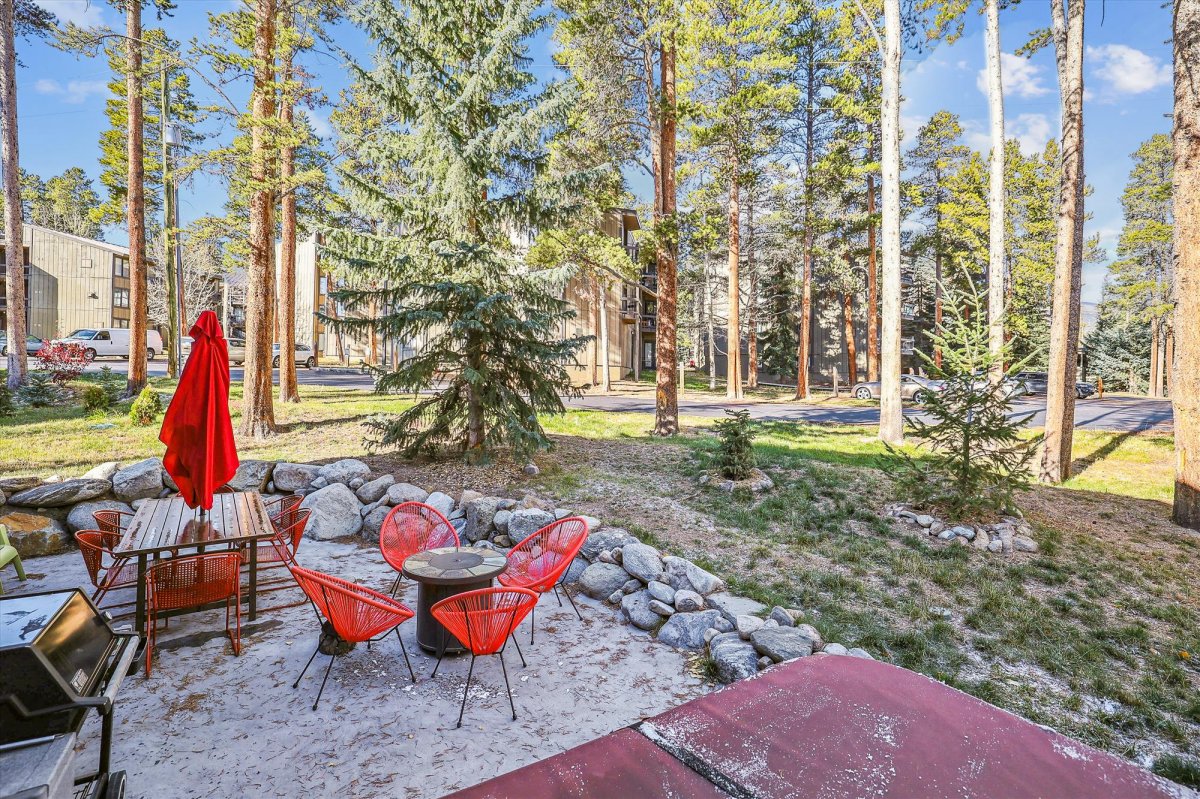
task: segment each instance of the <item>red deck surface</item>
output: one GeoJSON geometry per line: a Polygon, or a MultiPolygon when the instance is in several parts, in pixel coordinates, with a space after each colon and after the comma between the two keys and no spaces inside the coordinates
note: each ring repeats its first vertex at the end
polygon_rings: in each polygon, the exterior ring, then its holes
{"type": "Polygon", "coordinates": [[[718,779],[725,778],[738,794],[773,799],[804,796],[819,799],[874,797],[966,798],[1133,799],[1188,796],[1192,793],[1111,755],[1035,725],[927,677],[880,662],[841,656],[814,656],[772,668],[756,678],[666,712],[643,725],[643,732],[660,738],[664,745],[718,779]]]}
{"type": "Polygon", "coordinates": [[[576,797],[583,799],[656,799],[660,797],[677,797],[681,799],[726,799],[726,795],[634,730],[626,728],[604,737],[451,795],[455,799],[531,799],[576,797]]]}
{"type": "Polygon", "coordinates": [[[623,730],[455,794],[453,798],[538,799],[545,797],[586,797],[590,799],[640,799],[654,797],[734,797],[828,799],[974,799],[1180,799],[1200,795],[1159,778],[1127,762],[1040,727],[919,674],[879,662],[843,656],[814,656],[774,667],[755,678],[685,704],[643,723],[638,730],[623,730]]]}

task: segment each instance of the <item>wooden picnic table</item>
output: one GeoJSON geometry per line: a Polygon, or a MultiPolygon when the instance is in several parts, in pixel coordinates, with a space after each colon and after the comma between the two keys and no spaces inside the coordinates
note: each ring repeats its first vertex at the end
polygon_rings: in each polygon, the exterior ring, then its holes
{"type": "Polygon", "coordinates": [[[181,496],[148,500],[139,507],[118,545],[114,549],[114,554],[137,558],[137,573],[135,629],[142,634],[146,623],[146,575],[149,559],[167,552],[176,553],[182,550],[204,551],[211,548],[228,549],[247,543],[249,573],[248,620],[254,621],[257,609],[257,542],[274,535],[274,529],[262,497],[256,491],[214,494],[212,509],[202,518],[199,511],[188,507],[181,496]]]}

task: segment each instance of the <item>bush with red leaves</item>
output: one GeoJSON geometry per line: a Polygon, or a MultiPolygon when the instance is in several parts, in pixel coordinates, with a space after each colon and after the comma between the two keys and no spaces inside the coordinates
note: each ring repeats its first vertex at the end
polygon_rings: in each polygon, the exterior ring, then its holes
{"type": "Polygon", "coordinates": [[[88,362],[85,354],[86,350],[82,345],[70,343],[59,343],[46,343],[36,355],[40,369],[44,370],[50,373],[51,378],[56,384],[63,385],[79,376],[84,370],[88,362]]]}

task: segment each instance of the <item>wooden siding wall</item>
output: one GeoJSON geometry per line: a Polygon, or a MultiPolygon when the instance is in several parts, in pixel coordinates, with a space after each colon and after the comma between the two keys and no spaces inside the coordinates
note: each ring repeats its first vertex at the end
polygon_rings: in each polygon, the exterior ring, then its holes
{"type": "Polygon", "coordinates": [[[60,337],[78,328],[112,327],[113,249],[91,244],[84,240],[26,226],[24,233],[26,242],[30,249],[29,334],[46,339],[60,337]]]}
{"type": "MultiPolygon", "coordinates": [[[[577,357],[579,364],[568,368],[575,384],[590,384],[593,378],[593,363],[597,364],[596,374],[599,381],[599,364],[601,360],[601,341],[599,319],[596,313],[597,304],[595,294],[586,278],[578,276],[568,281],[563,298],[574,306],[576,317],[566,323],[565,336],[590,335],[595,337],[594,341],[584,347],[577,357]]],[[[606,303],[609,344],[608,350],[610,379],[615,381],[623,378],[632,371],[632,348],[633,324],[622,324],[620,309],[622,292],[619,286],[613,286],[608,289],[606,303]]]]}

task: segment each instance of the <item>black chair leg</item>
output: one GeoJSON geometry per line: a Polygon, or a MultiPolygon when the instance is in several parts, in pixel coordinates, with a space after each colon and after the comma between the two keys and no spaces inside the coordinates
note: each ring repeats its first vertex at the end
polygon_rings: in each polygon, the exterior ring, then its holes
{"type": "MultiPolygon", "coordinates": [[[[520,649],[518,642],[516,640],[514,635],[510,633],[509,639],[510,639],[516,648],[520,657],[522,664],[523,668],[527,667],[527,664],[520,649]]],[[[503,650],[501,656],[501,658],[503,654],[503,650]]]]}
{"type": "Polygon", "coordinates": [[[397,574],[390,591],[390,595],[394,598],[397,590],[400,584],[402,576],[401,574],[397,574]]]}
{"type": "Polygon", "coordinates": [[[502,654],[501,653],[500,660],[503,674],[510,703],[510,707],[512,711],[512,718],[514,722],[517,718],[515,710],[515,704],[514,704],[506,668],[502,654]]]}
{"type": "Polygon", "coordinates": [[[299,683],[319,652],[319,645],[316,649],[299,676],[293,685],[293,689],[298,688],[299,683]]]}
{"type": "MultiPolygon", "coordinates": [[[[582,622],[582,616],[570,593],[569,589],[564,585],[562,585],[562,593],[565,594],[568,600],[576,614],[578,619],[582,622]]],[[[561,583],[555,586],[557,592],[558,585],[561,585],[561,583]]]]}
{"type": "Polygon", "coordinates": [[[331,658],[317,696],[313,706],[313,711],[316,711],[325,686],[334,662],[336,659],[336,655],[330,657],[331,658]]]}
{"type": "Polygon", "coordinates": [[[534,642],[534,636],[536,624],[536,603],[531,611],[530,617],[531,621],[531,632],[530,645],[532,646],[534,642]]]}
{"type": "Polygon", "coordinates": [[[404,656],[405,661],[411,676],[413,684],[416,682],[415,674],[413,670],[404,644],[399,629],[399,625],[398,627],[394,628],[404,656]]]}
{"type": "Polygon", "coordinates": [[[558,590],[558,584],[553,585],[553,590],[557,600],[560,608],[563,606],[561,597],[558,590]]]}
{"type": "Polygon", "coordinates": [[[460,708],[460,714],[455,728],[461,728],[463,715],[468,694],[476,656],[472,652],[472,656],[465,688],[461,707],[460,708]]]}

